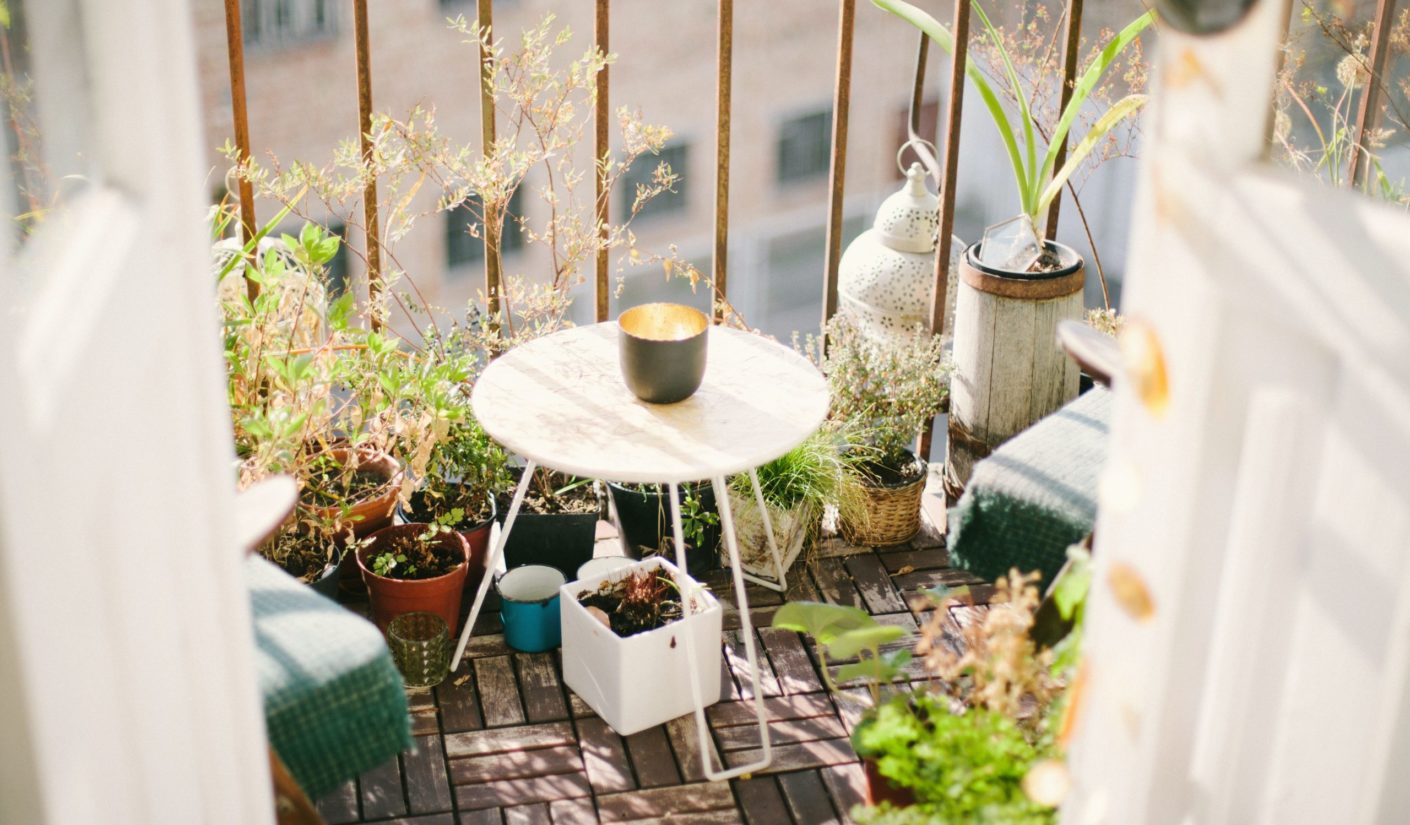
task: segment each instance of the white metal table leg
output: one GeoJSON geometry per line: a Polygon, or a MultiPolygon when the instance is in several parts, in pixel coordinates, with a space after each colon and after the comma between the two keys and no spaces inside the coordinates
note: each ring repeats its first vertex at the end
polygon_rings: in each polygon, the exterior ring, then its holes
{"type": "MultiPolygon", "coordinates": [[[[754,763],[720,771],[715,771],[710,754],[709,733],[699,681],[699,673],[694,651],[694,633],[685,633],[689,673],[694,704],[698,744],[706,777],[711,781],[726,780],[767,767],[771,761],[771,740],[768,732],[758,658],[734,529],[724,477],[715,477],[712,482],[717,493],[716,499],[721,521],[722,532],[730,554],[732,572],[747,657],[751,672],[754,697],[753,701],[762,747],[762,758],[754,763]]],[[[683,571],[688,570],[686,556],[678,486],[672,482],[669,487],[673,533],[676,550],[677,566],[683,571]]],[[[683,616],[689,615],[694,593],[684,594],[683,616]]]]}
{"type": "Polygon", "coordinates": [[[491,581],[503,555],[504,550],[536,467],[536,463],[530,459],[526,464],[506,517],[503,530],[499,532],[498,540],[494,542],[485,564],[485,572],[483,576],[470,611],[462,627],[455,653],[449,668],[453,673],[458,667],[487,594],[491,581]]]}
{"type": "Polygon", "coordinates": [[[787,588],[786,575],[781,555],[777,546],[771,517],[762,492],[756,469],[751,468],[749,474],[757,505],[759,509],[768,544],[774,564],[776,583],[769,583],[753,577],[753,580],[779,592],[785,592],[787,588]]]}

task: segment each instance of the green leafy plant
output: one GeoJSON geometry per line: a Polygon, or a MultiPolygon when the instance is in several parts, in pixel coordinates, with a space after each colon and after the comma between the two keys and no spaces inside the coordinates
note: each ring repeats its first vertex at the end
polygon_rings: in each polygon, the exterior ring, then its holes
{"type": "MultiPolygon", "coordinates": [[[[1113,103],[1091,126],[1079,142],[1070,148],[1062,166],[1057,166],[1058,155],[1078,118],[1104,76],[1120,55],[1156,19],[1153,11],[1140,15],[1107,42],[1073,83],[1069,105],[1063,108],[1049,134],[1044,135],[1032,101],[1032,95],[1015,67],[1015,56],[980,4],[971,6],[998,58],[1002,79],[994,79],[1009,86],[1004,93],[1016,111],[1009,112],[988,75],[973,58],[966,58],[965,75],[975,87],[999,134],[1014,175],[1021,212],[1035,240],[1043,237],[1048,207],[1074,173],[1116,126],[1144,105],[1147,96],[1133,93],[1113,103]]],[[[912,24],[951,55],[955,44],[951,32],[931,15],[904,0],[872,0],[876,6],[912,24]]]]}
{"type": "Polygon", "coordinates": [[[687,487],[683,493],[680,506],[682,529],[685,540],[689,546],[699,548],[705,545],[707,531],[719,525],[719,518],[718,514],[703,507],[700,497],[687,487]]]}
{"type": "MultiPolygon", "coordinates": [[[[377,576],[406,580],[429,578],[443,575],[456,567],[461,562],[451,553],[445,551],[438,540],[448,533],[452,532],[452,528],[443,524],[427,524],[425,530],[413,536],[392,538],[388,548],[370,558],[372,570],[377,576]]],[[[364,545],[371,543],[371,537],[361,540],[364,545]]]]}
{"type": "Polygon", "coordinates": [[[935,694],[921,693],[893,697],[859,724],[852,738],[857,753],[875,760],[882,775],[898,785],[915,790],[917,803],[900,809],[889,804],[854,809],[852,815],[862,825],[920,825],[924,823],[992,823],[998,825],[1053,822],[1056,818],[1054,809],[1031,800],[1024,790],[1024,780],[1034,765],[1054,752],[1050,740],[1032,742],[1023,729],[1005,713],[980,708],[954,713],[945,697],[935,694]]]}
{"type": "MultiPolygon", "coordinates": [[[[821,513],[827,506],[836,506],[843,518],[856,517],[867,505],[856,473],[850,472],[855,458],[844,451],[842,442],[833,431],[820,430],[799,446],[777,459],[759,467],[756,471],[763,497],[767,505],[782,511],[821,513]]],[[[730,486],[740,496],[752,500],[754,493],[750,475],[742,474],[731,479],[730,486]]]]}
{"type": "Polygon", "coordinates": [[[874,707],[880,703],[883,689],[898,679],[911,659],[911,652],[905,649],[883,652],[882,646],[898,641],[905,636],[905,630],[898,626],[882,624],[869,614],[856,607],[809,601],[788,602],[776,612],[771,627],[809,634],[816,644],[824,680],[828,688],[839,696],[852,697],[840,691],[838,682],[864,681],[874,707]],[[835,681],[831,671],[830,657],[833,662],[856,658],[855,662],[844,664],[838,669],[835,681]]]}

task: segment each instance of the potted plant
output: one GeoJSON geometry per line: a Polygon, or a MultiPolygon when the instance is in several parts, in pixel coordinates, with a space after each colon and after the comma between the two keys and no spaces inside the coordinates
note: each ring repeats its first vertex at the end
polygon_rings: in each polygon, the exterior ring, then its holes
{"type": "MultiPolygon", "coordinates": [[[[605,504],[598,485],[592,480],[579,478],[537,467],[505,547],[505,560],[509,567],[537,564],[555,567],[570,581],[576,578],[577,568],[593,557],[597,522],[604,516],[605,504]]],[[[505,521],[514,489],[522,477],[523,467],[514,467],[508,470],[512,485],[499,495],[498,519],[505,521]]]]}
{"type": "MultiPolygon", "coordinates": [[[[948,497],[959,497],[976,463],[1005,441],[1078,395],[1080,370],[1052,346],[1058,323],[1082,316],[1086,261],[1074,249],[1046,238],[1051,207],[1067,185],[1080,214],[1082,206],[1069,182],[1082,164],[1108,156],[1119,144],[1112,132],[1145,104],[1146,96],[1138,91],[1145,75],[1137,47],[1118,83],[1104,83],[1108,72],[1155,18],[1154,10],[1141,15],[1108,40],[1071,84],[1069,102],[1058,111],[1043,102],[1058,99],[1063,70],[1047,38],[1003,34],[994,25],[978,3],[972,6],[982,28],[964,70],[994,122],[1012,169],[1018,196],[1018,216],[987,228],[981,240],[966,249],[960,261],[954,330],[956,383],[950,410],[944,483],[948,497]],[[1068,149],[1069,135],[1099,109],[1083,137],[1068,149]],[[1130,93],[1107,105],[1118,84],[1128,85],[1130,93]]],[[[904,0],[874,0],[876,5],[909,22],[947,51],[953,52],[952,34],[932,17],[904,0]]]]}
{"type": "Polygon", "coordinates": [[[819,354],[816,340],[810,349],[828,381],[832,399],[829,421],[850,444],[847,465],[859,477],[866,506],[842,513],[841,526],[844,537],[853,544],[879,546],[902,543],[913,537],[920,528],[920,503],[926,479],[926,461],[909,449],[919,433],[941,409],[948,393],[948,370],[940,337],[918,331],[907,339],[877,340],[863,334],[849,318],[839,315],[825,325],[826,353],[819,354]]]}
{"type": "MultiPolygon", "coordinates": [[[[624,554],[635,560],[658,552],[675,559],[667,484],[629,484],[609,482],[607,486],[616,512],[624,554]]],[[[680,484],[682,525],[686,546],[687,572],[693,576],[700,576],[718,567],[718,554],[721,532],[713,485],[706,481],[680,484]]]]}
{"type": "Polygon", "coordinates": [[[360,538],[381,529],[391,523],[401,485],[402,473],[399,463],[389,455],[368,447],[337,446],[315,453],[300,466],[301,504],[315,519],[334,524],[360,538]]]}
{"type": "Polygon", "coordinates": [[[690,681],[691,667],[685,657],[694,656],[695,689],[708,705],[720,700],[722,610],[717,600],[700,584],[659,555],[619,570],[564,585],[561,591],[563,671],[564,682],[618,733],[627,736],[692,712],[695,692],[690,681]]]}
{"type": "Polygon", "coordinates": [[[328,525],[315,522],[301,521],[283,529],[258,549],[260,555],[277,565],[290,575],[309,585],[316,591],[330,599],[336,599],[339,581],[338,572],[346,544],[346,540],[331,532],[328,525]]]}
{"type": "Polygon", "coordinates": [[[405,506],[398,506],[403,521],[441,524],[460,533],[465,538],[470,550],[469,571],[465,581],[465,588],[474,592],[485,572],[491,529],[498,515],[496,496],[511,485],[507,454],[484,431],[467,411],[461,419],[447,425],[447,433],[436,442],[419,486],[410,493],[405,506]]]}
{"type": "Polygon", "coordinates": [[[389,622],[398,615],[411,612],[435,613],[444,619],[453,638],[457,632],[462,593],[469,564],[469,545],[461,534],[444,525],[430,524],[404,524],[385,527],[359,542],[355,557],[368,591],[374,621],[384,633],[389,622]]]}
{"type": "MultiPolygon", "coordinates": [[[[834,695],[846,701],[862,701],[839,689],[839,683],[859,681],[868,689],[862,720],[854,730],[853,747],[863,759],[868,785],[869,798],[874,802],[888,801],[901,805],[913,802],[913,795],[906,789],[887,782],[879,772],[874,759],[868,759],[857,746],[856,736],[870,720],[874,719],[889,689],[902,675],[912,656],[909,649],[882,651],[883,646],[895,643],[905,637],[905,630],[899,626],[882,624],[863,610],[850,606],[798,600],[784,604],[774,616],[771,627],[804,633],[812,637],[816,645],[824,683],[834,695]],[[832,664],[845,661],[833,677],[832,664]]],[[[902,690],[901,698],[910,691],[902,690]]]]}
{"type": "MultiPolygon", "coordinates": [[[[856,523],[865,521],[866,500],[860,476],[851,470],[835,433],[824,430],[817,433],[792,451],[756,470],[783,570],[787,570],[816,535],[826,508],[835,506],[841,519],[856,523]]],[[[749,475],[743,474],[731,479],[729,493],[742,567],[748,574],[777,581],[778,577],[763,520],[749,475]]]]}

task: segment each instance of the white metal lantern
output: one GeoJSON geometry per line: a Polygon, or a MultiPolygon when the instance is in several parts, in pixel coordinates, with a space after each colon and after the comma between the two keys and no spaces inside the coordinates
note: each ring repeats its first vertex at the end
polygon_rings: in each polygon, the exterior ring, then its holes
{"type": "MultiPolygon", "coordinates": [[[[938,232],[938,198],[928,190],[921,165],[914,162],[906,173],[906,183],[882,203],[872,227],[857,237],[844,252],[839,269],[839,304],[841,313],[852,319],[863,333],[875,339],[886,341],[910,337],[917,325],[928,326],[930,302],[934,279],[934,257],[938,232]]],[[[952,244],[951,279],[956,271],[955,261],[964,244],[956,238],[952,244]]],[[[947,317],[953,312],[954,291],[947,289],[947,317]]]]}

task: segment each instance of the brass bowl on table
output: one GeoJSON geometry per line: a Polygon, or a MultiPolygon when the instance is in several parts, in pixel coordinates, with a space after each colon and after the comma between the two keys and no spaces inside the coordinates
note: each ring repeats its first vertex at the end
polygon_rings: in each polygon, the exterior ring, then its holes
{"type": "Polygon", "coordinates": [[[682,401],[694,394],[702,382],[706,364],[709,320],[703,313],[689,306],[669,303],[652,303],[636,306],[622,313],[618,320],[620,363],[625,383],[639,399],[652,403],[667,404],[682,401]]]}

